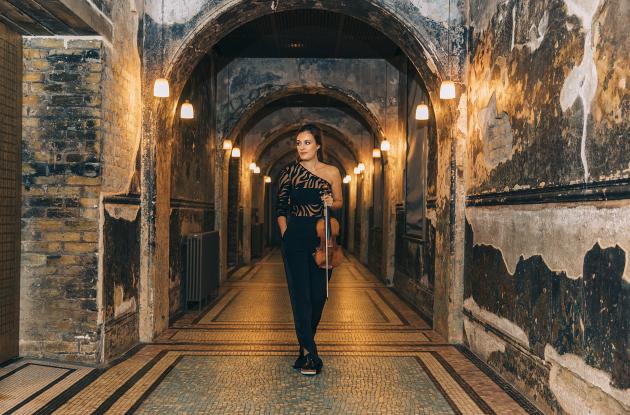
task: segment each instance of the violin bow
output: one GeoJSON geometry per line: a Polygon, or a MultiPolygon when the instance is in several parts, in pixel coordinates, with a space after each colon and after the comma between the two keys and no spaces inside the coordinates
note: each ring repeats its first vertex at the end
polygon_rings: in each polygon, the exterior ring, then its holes
{"type": "MultiPolygon", "coordinates": [[[[328,300],[329,290],[329,260],[329,249],[328,245],[329,237],[329,208],[324,201],[325,226],[325,267],[326,273],[325,271],[326,285],[326,297],[328,300]]],[[[328,193],[328,187],[326,186],[325,192],[328,193]]]]}

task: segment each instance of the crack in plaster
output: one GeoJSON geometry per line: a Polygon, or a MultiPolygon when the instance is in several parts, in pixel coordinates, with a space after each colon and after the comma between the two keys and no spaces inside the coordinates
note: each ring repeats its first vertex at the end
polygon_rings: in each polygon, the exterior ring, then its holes
{"type": "Polygon", "coordinates": [[[592,25],[595,14],[599,7],[601,0],[564,0],[569,15],[575,15],[581,22],[585,33],[584,50],[582,61],[579,65],[573,68],[565,80],[560,95],[560,102],[563,112],[567,111],[579,97],[582,103],[583,115],[582,136],[581,141],[580,154],[584,170],[584,181],[587,182],[589,177],[588,163],[586,156],[586,145],[588,118],[591,111],[591,103],[596,94],[598,78],[597,70],[594,58],[594,46],[592,43],[592,25]]]}

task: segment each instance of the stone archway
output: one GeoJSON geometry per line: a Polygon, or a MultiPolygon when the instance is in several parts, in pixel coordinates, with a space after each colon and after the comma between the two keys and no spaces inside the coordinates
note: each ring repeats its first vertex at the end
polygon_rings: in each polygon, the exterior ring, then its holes
{"type": "MultiPolygon", "coordinates": [[[[242,0],[228,0],[217,2],[199,0],[187,15],[175,16],[156,13],[158,1],[148,1],[145,34],[156,39],[156,47],[148,48],[144,56],[144,127],[141,154],[142,209],[141,262],[142,287],[140,305],[140,338],[145,341],[167,328],[168,292],[159,276],[166,265],[167,252],[155,241],[168,240],[169,232],[165,219],[169,208],[169,191],[161,184],[169,175],[169,154],[165,136],[175,116],[178,98],[187,79],[198,61],[217,41],[240,25],[271,12],[269,4],[242,0]],[[161,102],[151,96],[152,80],[164,76],[171,80],[172,98],[161,102]]],[[[312,9],[327,10],[357,18],[379,29],[401,48],[426,85],[436,118],[438,146],[436,168],[438,180],[434,213],[437,218],[436,271],[436,294],[434,328],[449,340],[460,341],[462,332],[461,297],[463,282],[463,193],[463,163],[464,145],[450,145],[466,135],[464,129],[453,128],[457,119],[460,126],[466,124],[457,118],[464,113],[466,108],[437,100],[437,93],[440,81],[446,71],[446,55],[440,45],[444,32],[445,13],[429,8],[423,12],[410,2],[404,7],[392,7],[382,0],[361,0],[349,5],[330,0],[291,0],[278,3],[277,12],[296,9],[312,9]]],[[[402,144],[392,149],[385,193],[398,196],[401,185],[400,171],[404,168],[402,144]]],[[[385,256],[388,280],[394,268],[395,221],[389,220],[383,231],[388,240],[385,256]]],[[[457,31],[454,42],[457,56],[463,56],[463,31],[457,31]]],[[[383,217],[394,218],[393,206],[388,206],[383,217]]],[[[225,161],[222,155],[217,155],[218,165],[225,161]]],[[[217,197],[221,197],[222,188],[216,187],[217,197]]],[[[454,20],[461,22],[461,15],[454,20]]]]}

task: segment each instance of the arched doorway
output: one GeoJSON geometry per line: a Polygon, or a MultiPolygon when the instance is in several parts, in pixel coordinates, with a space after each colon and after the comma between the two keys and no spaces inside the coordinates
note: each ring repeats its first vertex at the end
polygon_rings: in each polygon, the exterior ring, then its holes
{"type": "MultiPolygon", "coordinates": [[[[442,143],[440,151],[435,154],[436,176],[441,178],[440,186],[436,188],[435,214],[437,218],[436,259],[435,268],[443,283],[436,286],[435,327],[447,337],[456,340],[461,336],[461,315],[459,303],[449,300],[449,292],[459,290],[461,276],[456,264],[453,233],[464,228],[456,226],[452,205],[462,202],[456,191],[458,180],[445,180],[453,169],[451,161],[455,159],[456,147],[450,146],[453,136],[448,128],[458,109],[446,106],[435,99],[444,57],[437,46],[439,35],[419,19],[410,26],[407,11],[389,10],[376,2],[358,2],[350,8],[342,8],[335,2],[294,1],[281,3],[275,13],[309,9],[334,13],[368,23],[387,35],[404,52],[403,56],[417,71],[427,88],[428,98],[433,103],[436,119],[436,140],[442,143]]],[[[215,8],[204,8],[181,28],[173,32],[173,26],[163,19],[148,25],[157,30],[168,31],[169,37],[161,37],[162,55],[146,56],[145,80],[154,79],[158,74],[168,76],[175,97],[181,97],[182,85],[201,55],[241,24],[271,14],[269,10],[258,4],[243,3],[234,1],[215,8]],[[241,6],[238,22],[234,18],[237,6],[241,6]]],[[[154,204],[146,203],[143,211],[144,225],[143,241],[147,242],[147,259],[143,271],[146,278],[155,278],[152,269],[160,268],[160,260],[164,255],[150,243],[151,238],[168,237],[168,233],[159,223],[168,207],[168,198],[160,196],[163,192],[158,171],[165,165],[166,152],[158,151],[162,144],[159,138],[160,125],[171,125],[177,106],[170,100],[159,102],[149,99],[145,112],[145,132],[143,144],[143,179],[150,185],[142,189],[147,201],[154,200],[154,204]]],[[[394,142],[394,151],[389,161],[391,168],[385,175],[384,195],[396,195],[402,184],[400,172],[404,165],[401,150],[401,124],[383,126],[377,130],[394,142]]],[[[383,266],[385,278],[391,282],[394,274],[395,217],[393,204],[389,203],[383,208],[383,266]]],[[[243,114],[257,110],[256,104],[242,106],[242,110],[234,112],[230,109],[224,129],[218,127],[217,137],[227,137],[223,132],[232,131],[231,126],[241,126],[243,114]]],[[[225,210],[216,204],[216,226],[224,227],[225,210]]],[[[166,321],[150,319],[154,324],[145,334],[158,332],[165,327],[166,321]]],[[[217,179],[215,200],[223,199],[225,184],[217,179]]],[[[385,71],[385,86],[396,83],[390,80],[398,75],[395,71],[385,71]]],[[[265,84],[268,92],[264,97],[273,97],[277,90],[272,82],[265,84]]],[[[158,301],[143,308],[148,315],[155,315],[158,301]]],[[[254,94],[249,102],[264,106],[265,100],[254,94]]],[[[217,169],[224,171],[225,158],[217,155],[217,169]]],[[[365,176],[362,188],[371,189],[371,177],[365,176]]],[[[354,100],[353,94],[340,88],[340,95],[354,100]]],[[[384,102],[388,104],[394,95],[393,91],[387,91],[384,102]]],[[[395,110],[385,110],[384,119],[388,118],[395,110]]],[[[367,250],[362,250],[362,260],[367,260],[367,250]]],[[[362,202],[369,202],[363,194],[362,202]]]]}

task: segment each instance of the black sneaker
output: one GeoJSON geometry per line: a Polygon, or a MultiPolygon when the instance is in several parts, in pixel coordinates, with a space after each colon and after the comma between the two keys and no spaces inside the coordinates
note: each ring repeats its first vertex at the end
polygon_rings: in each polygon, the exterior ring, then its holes
{"type": "Polygon", "coordinates": [[[310,376],[315,375],[320,373],[323,366],[323,362],[318,356],[313,354],[314,353],[310,353],[305,357],[306,361],[300,370],[301,374],[310,376]]]}
{"type": "Polygon", "coordinates": [[[293,365],[293,368],[296,369],[301,369],[304,365],[306,362],[306,358],[304,355],[302,350],[300,349],[299,357],[296,359],[293,365]]]}

